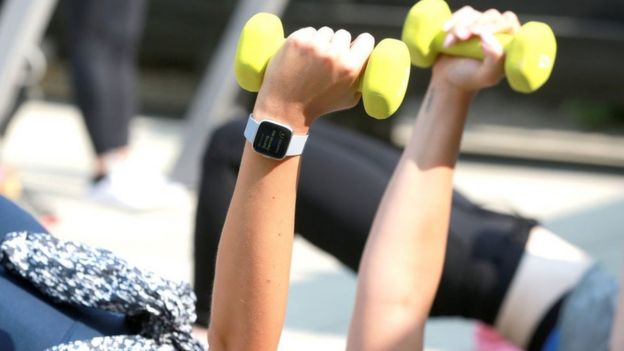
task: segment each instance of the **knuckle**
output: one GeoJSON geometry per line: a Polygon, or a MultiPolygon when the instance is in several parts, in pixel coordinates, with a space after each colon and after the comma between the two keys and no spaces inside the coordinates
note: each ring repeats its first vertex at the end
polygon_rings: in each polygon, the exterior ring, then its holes
{"type": "Polygon", "coordinates": [[[294,35],[295,36],[290,36],[286,41],[285,45],[288,47],[293,48],[301,48],[307,45],[308,41],[303,38],[302,36],[294,35]]]}
{"type": "Polygon", "coordinates": [[[496,17],[501,15],[499,11],[496,9],[489,9],[483,13],[485,17],[486,16],[489,16],[496,17]]]}
{"type": "Polygon", "coordinates": [[[333,66],[335,63],[335,58],[326,51],[316,51],[316,54],[321,63],[325,65],[326,66],[333,66]]]}
{"type": "Polygon", "coordinates": [[[514,12],[510,11],[505,11],[502,15],[509,18],[517,18],[517,16],[514,12]]]}
{"type": "Polygon", "coordinates": [[[348,78],[357,78],[359,72],[358,71],[356,67],[343,61],[338,67],[338,71],[340,75],[348,78]]]}
{"type": "Polygon", "coordinates": [[[351,33],[348,31],[344,29],[340,29],[335,33],[338,35],[346,37],[351,38],[351,33]]]}
{"type": "Polygon", "coordinates": [[[507,11],[502,14],[503,18],[510,22],[513,26],[520,26],[520,22],[518,17],[515,13],[510,11],[507,11]]]}
{"type": "Polygon", "coordinates": [[[301,52],[305,54],[315,54],[318,49],[313,41],[305,38],[294,38],[291,40],[287,40],[288,47],[286,48],[296,51],[301,52]]]}
{"type": "Polygon", "coordinates": [[[327,26],[324,26],[320,28],[319,31],[323,30],[324,31],[332,31],[333,33],[333,29],[327,26]]]}
{"type": "Polygon", "coordinates": [[[346,63],[342,62],[341,63],[337,65],[336,70],[339,75],[344,77],[348,77],[352,75],[352,68],[347,65],[346,63]]]}

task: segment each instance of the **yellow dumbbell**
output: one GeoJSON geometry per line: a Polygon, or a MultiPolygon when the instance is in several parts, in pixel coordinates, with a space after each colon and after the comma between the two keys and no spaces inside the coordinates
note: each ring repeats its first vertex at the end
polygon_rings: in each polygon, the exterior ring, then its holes
{"type": "MultiPolygon", "coordinates": [[[[547,81],[552,71],[556,56],[557,44],[552,30],[547,24],[539,22],[528,22],[514,35],[500,33],[495,35],[498,42],[502,45],[506,52],[505,65],[505,73],[510,86],[518,92],[529,93],[538,89],[547,81]]],[[[443,44],[446,36],[443,25],[451,18],[452,14],[446,2],[442,0],[422,0],[413,6],[408,13],[403,30],[402,39],[408,46],[413,64],[423,68],[430,67],[439,53],[478,59],[483,59],[483,53],[478,39],[473,39],[444,48],[443,44]]]]}
{"type": "MultiPolygon", "coordinates": [[[[404,97],[408,84],[410,69],[410,55],[405,43],[394,39],[385,39],[378,44],[370,56],[364,73],[360,80],[359,90],[362,94],[363,101],[366,112],[372,117],[379,119],[384,119],[396,112],[404,97]]],[[[265,70],[270,60],[282,45],[285,40],[281,21],[277,16],[266,13],[260,13],[253,16],[246,24],[243,29],[240,37],[236,55],[235,66],[236,77],[239,84],[243,89],[253,92],[259,91],[263,78],[265,70]]]]}

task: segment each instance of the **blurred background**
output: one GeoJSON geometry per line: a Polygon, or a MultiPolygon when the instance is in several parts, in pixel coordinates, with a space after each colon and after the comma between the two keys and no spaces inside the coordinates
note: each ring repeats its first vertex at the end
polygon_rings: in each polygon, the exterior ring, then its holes
{"type": "MultiPolygon", "coordinates": [[[[557,62],[552,76],[544,88],[529,98],[515,94],[504,84],[483,93],[483,100],[495,100],[504,106],[525,104],[543,108],[547,116],[540,116],[532,122],[542,126],[613,133],[622,129],[624,110],[622,101],[624,70],[618,67],[624,54],[624,4],[616,0],[582,1],[510,1],[478,0],[474,1],[449,1],[450,8],[456,9],[469,4],[478,9],[496,8],[512,10],[519,14],[521,21],[540,20],[550,24],[556,32],[559,46],[557,62]]],[[[183,118],[191,103],[206,67],[210,63],[228,20],[236,8],[237,1],[213,0],[181,0],[174,3],[166,0],[152,0],[149,4],[146,27],[140,51],[142,109],[145,113],[174,118],[183,118]]],[[[386,37],[399,38],[404,17],[413,1],[403,0],[374,1],[370,0],[288,0],[282,17],[287,34],[300,27],[325,25],[357,32],[369,31],[379,39],[386,37]]],[[[45,36],[43,46],[50,65],[41,85],[42,92],[46,99],[67,102],[72,99],[67,77],[66,28],[61,0],[45,36]]],[[[339,116],[340,120],[365,130],[383,139],[390,140],[396,118],[380,124],[372,120],[359,118],[350,120],[347,112],[339,116]]],[[[410,90],[412,96],[421,95],[428,81],[429,70],[413,69],[410,90]]],[[[538,116],[530,112],[483,122],[516,125],[538,116]]],[[[413,114],[414,105],[405,104],[400,114],[413,114]]],[[[361,115],[361,109],[349,113],[355,116],[361,115]]]]}
{"type": "MultiPolygon", "coordinates": [[[[233,73],[223,65],[232,45],[227,29],[237,32],[235,17],[243,12],[241,2],[221,0],[149,0],[145,31],[139,50],[139,83],[140,117],[132,123],[133,142],[136,152],[191,187],[185,204],[173,210],[144,213],[130,213],[85,201],[83,189],[88,180],[92,152],[76,109],[68,69],[66,2],[62,0],[55,7],[40,43],[47,65],[39,79],[26,79],[14,104],[15,116],[3,141],[2,161],[15,166],[22,190],[22,204],[46,219],[58,235],[110,248],[121,255],[168,276],[190,281],[192,231],[195,201],[196,167],[193,160],[202,150],[211,126],[197,120],[203,109],[202,100],[222,106],[202,118],[217,124],[236,115],[243,116],[253,101],[253,95],[237,89],[222,96],[207,80],[222,79],[224,85],[233,84],[233,73]],[[195,122],[203,127],[192,130],[195,122]],[[184,153],[196,155],[184,159],[184,153]]],[[[580,1],[496,0],[448,1],[452,10],[468,4],[481,11],[490,8],[516,11],[521,21],[538,20],[551,24],[558,40],[558,56],[552,76],[543,88],[531,95],[516,94],[505,83],[480,93],[470,113],[456,180],[458,187],[480,203],[539,218],[569,240],[591,252],[615,272],[621,264],[622,228],[621,215],[624,211],[624,68],[624,2],[617,0],[580,1]]],[[[296,245],[293,284],[283,349],[340,349],[343,344],[353,295],[354,277],[335,261],[301,240],[296,245]]],[[[286,34],[302,26],[344,28],[356,33],[370,31],[376,38],[399,37],[404,18],[413,0],[294,0],[290,1],[257,1],[254,6],[282,7],[286,34]]],[[[327,117],[336,123],[346,125],[399,147],[405,142],[431,72],[412,67],[408,96],[396,116],[380,122],[364,116],[362,107],[327,117]]],[[[472,350],[472,324],[464,321],[434,322],[428,331],[428,349],[472,350]]]]}

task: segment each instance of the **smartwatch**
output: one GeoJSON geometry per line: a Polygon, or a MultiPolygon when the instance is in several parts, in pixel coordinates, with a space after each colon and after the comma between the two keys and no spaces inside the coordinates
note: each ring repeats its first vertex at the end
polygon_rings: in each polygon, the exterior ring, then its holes
{"type": "Polygon", "coordinates": [[[294,156],[302,154],[308,135],[298,135],[293,133],[291,128],[286,125],[270,120],[266,120],[256,121],[251,113],[244,132],[245,138],[252,144],[254,151],[261,154],[266,157],[281,160],[288,156],[294,156]]]}

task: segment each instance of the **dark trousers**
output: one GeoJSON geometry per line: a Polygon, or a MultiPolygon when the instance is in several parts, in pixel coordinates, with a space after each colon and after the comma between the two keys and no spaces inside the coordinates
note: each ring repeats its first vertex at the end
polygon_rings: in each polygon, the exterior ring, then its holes
{"type": "Polygon", "coordinates": [[[136,65],[138,44],[143,33],[146,4],[146,0],[69,0],[67,4],[69,44],[72,76],[76,99],[82,112],[87,129],[97,155],[128,145],[129,131],[129,124],[137,109],[136,96],[136,65]]]}
{"type": "MultiPolygon", "coordinates": [[[[56,304],[38,292],[28,283],[19,278],[12,275],[0,266],[0,351],[24,351],[41,350],[61,343],[92,338],[97,336],[126,334],[130,332],[122,316],[106,312],[101,312],[89,309],[64,306],[56,304]]],[[[35,219],[7,199],[0,197],[0,243],[7,234],[16,231],[29,231],[39,233],[47,232],[35,219]]]]}
{"type": "MultiPolygon", "coordinates": [[[[378,205],[400,155],[399,150],[360,134],[319,121],[313,127],[302,160],[296,208],[295,231],[313,244],[335,257],[352,270],[357,271],[361,255],[378,205]]],[[[537,224],[534,220],[488,211],[472,203],[459,193],[454,191],[449,237],[442,279],[432,310],[434,316],[460,316],[477,319],[492,324],[523,253],[530,229],[537,224]]],[[[229,123],[216,131],[204,155],[195,231],[195,261],[194,286],[198,299],[197,306],[198,322],[206,323],[209,317],[216,252],[221,231],[234,187],[244,144],[243,132],[245,120],[229,123]]]]}

